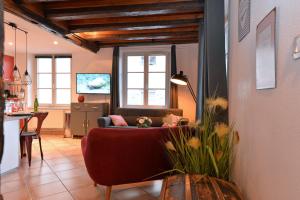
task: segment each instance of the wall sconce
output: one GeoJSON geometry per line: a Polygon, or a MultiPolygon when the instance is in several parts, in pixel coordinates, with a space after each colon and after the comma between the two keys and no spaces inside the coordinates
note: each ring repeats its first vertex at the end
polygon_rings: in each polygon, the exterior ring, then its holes
{"type": "Polygon", "coordinates": [[[293,57],[295,60],[300,58],[300,35],[296,37],[294,43],[293,57]]]}

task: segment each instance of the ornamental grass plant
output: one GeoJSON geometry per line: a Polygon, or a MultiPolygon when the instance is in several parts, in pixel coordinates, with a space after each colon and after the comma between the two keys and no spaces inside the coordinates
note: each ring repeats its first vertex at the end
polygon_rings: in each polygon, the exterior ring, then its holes
{"type": "Polygon", "coordinates": [[[205,103],[203,116],[201,122],[198,122],[192,125],[188,128],[179,128],[179,132],[176,133],[171,130],[170,138],[165,144],[169,157],[174,167],[172,171],[174,171],[186,174],[199,174],[229,180],[230,171],[233,158],[233,146],[238,143],[239,139],[238,132],[234,130],[233,125],[229,125],[223,122],[218,121],[218,116],[226,111],[228,107],[228,103],[226,99],[218,97],[219,98],[213,98],[207,99],[205,103]]]}

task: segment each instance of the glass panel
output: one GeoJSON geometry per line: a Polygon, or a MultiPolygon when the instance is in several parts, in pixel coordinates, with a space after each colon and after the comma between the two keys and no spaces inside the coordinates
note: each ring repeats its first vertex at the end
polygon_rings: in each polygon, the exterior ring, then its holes
{"type": "Polygon", "coordinates": [[[70,74],[57,74],[56,77],[56,88],[70,88],[71,84],[71,80],[69,79],[71,79],[70,74]]]}
{"type": "Polygon", "coordinates": [[[127,96],[127,104],[130,105],[143,105],[144,103],[144,91],[139,89],[128,89],[127,96]]]}
{"type": "Polygon", "coordinates": [[[71,58],[56,58],[56,72],[59,73],[70,73],[71,71],[71,58]]]}
{"type": "Polygon", "coordinates": [[[38,89],[38,93],[37,95],[39,104],[51,104],[52,102],[52,89],[38,89]]]}
{"type": "Polygon", "coordinates": [[[56,104],[70,104],[71,100],[71,93],[70,89],[57,89],[56,92],[56,104]]]}
{"type": "Polygon", "coordinates": [[[149,90],[148,93],[148,104],[151,105],[165,106],[165,90],[149,90]]]}
{"type": "Polygon", "coordinates": [[[128,73],[127,80],[127,87],[130,88],[144,88],[144,73],[128,73]]]}
{"type": "Polygon", "coordinates": [[[127,71],[130,72],[144,72],[144,56],[128,56],[127,59],[127,71]]]}
{"type": "Polygon", "coordinates": [[[152,55],[150,56],[149,57],[149,72],[165,72],[166,70],[166,56],[162,55],[152,55]]]}
{"type": "Polygon", "coordinates": [[[52,74],[38,74],[37,87],[38,88],[52,88],[52,74]]]}
{"type": "Polygon", "coordinates": [[[52,58],[37,58],[37,72],[40,73],[52,73],[52,58]]]}
{"type": "Polygon", "coordinates": [[[148,87],[151,88],[165,89],[166,81],[165,73],[150,73],[148,74],[149,76],[148,87]]]}

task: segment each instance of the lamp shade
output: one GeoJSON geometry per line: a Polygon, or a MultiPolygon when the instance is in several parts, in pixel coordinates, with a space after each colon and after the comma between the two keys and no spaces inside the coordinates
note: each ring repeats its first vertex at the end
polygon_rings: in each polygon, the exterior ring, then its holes
{"type": "Polygon", "coordinates": [[[173,75],[170,80],[171,82],[176,84],[179,85],[186,85],[188,84],[188,80],[186,76],[186,75],[183,74],[183,71],[179,71],[181,72],[178,74],[173,75]]]}

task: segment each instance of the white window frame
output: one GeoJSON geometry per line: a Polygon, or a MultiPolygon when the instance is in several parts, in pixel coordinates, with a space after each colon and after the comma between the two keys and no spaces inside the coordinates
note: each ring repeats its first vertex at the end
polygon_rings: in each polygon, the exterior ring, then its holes
{"type": "MultiPolygon", "coordinates": [[[[122,78],[123,76],[122,83],[123,105],[123,107],[130,108],[169,108],[170,90],[170,54],[169,52],[161,51],[150,51],[148,52],[127,52],[123,54],[122,63],[123,73],[122,78]],[[150,55],[162,55],[166,56],[165,84],[165,104],[164,106],[154,105],[148,105],[148,89],[149,91],[148,84],[149,73],[148,66],[148,59],[150,55]],[[127,67],[127,60],[128,56],[144,56],[144,86],[143,91],[144,89],[144,104],[142,105],[128,105],[127,100],[127,76],[128,72],[127,67]]],[[[150,72],[152,73],[156,73],[156,72],[150,72]]],[[[162,88],[157,88],[158,90],[162,88]]],[[[157,73],[161,73],[162,72],[158,72],[157,73]]],[[[154,89],[156,88],[152,88],[150,89],[154,89]]]]}
{"type": "MultiPolygon", "coordinates": [[[[39,103],[39,106],[43,108],[63,108],[69,108],[71,104],[72,100],[72,56],[70,55],[66,55],[66,57],[70,57],[70,79],[71,80],[70,85],[70,104],[57,104],[56,101],[56,90],[62,88],[56,88],[56,58],[64,57],[64,55],[55,55],[39,56],[40,55],[36,56],[36,71],[35,76],[36,80],[35,95],[39,94],[38,93],[38,70],[38,59],[41,58],[47,58],[47,57],[52,59],[52,103],[50,104],[45,104],[39,103]]],[[[69,73],[58,73],[61,74],[69,74],[69,73]]]]}

